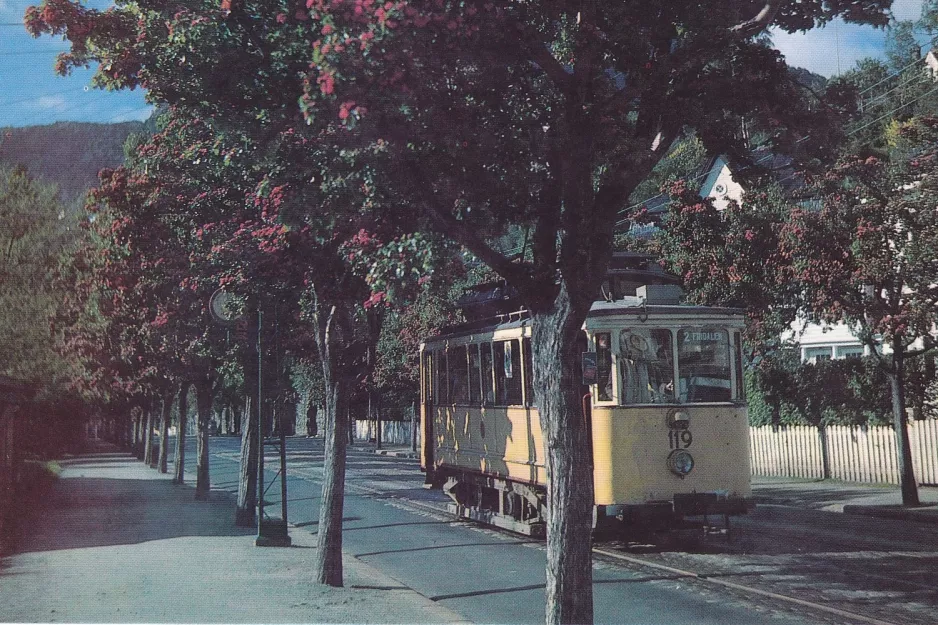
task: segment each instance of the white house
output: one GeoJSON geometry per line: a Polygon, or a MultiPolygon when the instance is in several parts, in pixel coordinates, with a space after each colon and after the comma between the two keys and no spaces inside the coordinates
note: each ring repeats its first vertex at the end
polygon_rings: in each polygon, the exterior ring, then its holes
{"type": "MultiPolygon", "coordinates": [[[[838,359],[866,354],[868,350],[845,324],[828,325],[800,322],[794,322],[789,335],[784,338],[793,340],[800,348],[802,362],[812,362],[828,359],[838,359]]],[[[731,201],[740,202],[745,189],[733,178],[728,159],[722,155],[713,159],[700,191],[701,197],[712,198],[715,209],[724,210],[731,201]]],[[[778,155],[767,153],[760,156],[756,155],[755,160],[758,165],[772,171],[778,183],[786,190],[791,192],[802,186],[802,181],[791,165],[791,159],[778,155]]]]}

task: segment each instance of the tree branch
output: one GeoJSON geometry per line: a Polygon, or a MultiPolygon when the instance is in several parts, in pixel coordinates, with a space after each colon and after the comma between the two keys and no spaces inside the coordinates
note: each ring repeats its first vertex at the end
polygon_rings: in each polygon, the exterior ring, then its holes
{"type": "Polygon", "coordinates": [[[536,287],[525,263],[514,263],[509,258],[493,249],[482,237],[478,236],[472,226],[456,218],[449,212],[439,207],[441,202],[429,192],[434,187],[414,161],[408,161],[404,167],[413,180],[419,181],[415,188],[422,197],[421,203],[424,212],[429,218],[438,232],[465,247],[520,292],[533,291],[536,287]]]}
{"type": "Polygon", "coordinates": [[[567,72],[563,65],[552,55],[545,44],[520,22],[515,22],[514,27],[521,39],[525,49],[529,52],[531,59],[554,83],[565,94],[571,93],[574,88],[573,76],[567,72]]]}
{"type": "Polygon", "coordinates": [[[732,27],[729,31],[738,36],[745,37],[749,37],[759,33],[770,25],[781,6],[783,0],[767,0],[767,2],[756,16],[732,27]]]}
{"type": "Polygon", "coordinates": [[[512,262],[508,257],[496,251],[474,232],[470,226],[457,219],[451,214],[439,208],[436,202],[424,202],[425,211],[440,233],[462,245],[517,289],[521,292],[528,289],[530,281],[530,276],[524,265],[512,262]]]}

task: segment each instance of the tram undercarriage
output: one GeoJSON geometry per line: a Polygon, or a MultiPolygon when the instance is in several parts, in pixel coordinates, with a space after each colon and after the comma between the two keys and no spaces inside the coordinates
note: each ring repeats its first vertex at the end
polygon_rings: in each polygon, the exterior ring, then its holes
{"type": "Polygon", "coordinates": [[[483,475],[460,472],[456,474],[450,474],[443,486],[443,491],[454,501],[448,505],[449,512],[460,518],[466,518],[537,538],[543,538],[546,534],[546,494],[543,488],[483,475]]]}
{"type": "MultiPolygon", "coordinates": [[[[730,516],[746,513],[754,506],[749,499],[721,497],[712,493],[690,494],[676,494],[673,501],[649,502],[637,505],[594,506],[594,534],[598,537],[617,538],[673,532],[723,533],[730,538],[730,516]],[[717,519],[723,522],[719,526],[711,522],[717,519]]],[[[467,472],[448,472],[442,491],[452,499],[447,511],[459,518],[471,520],[537,538],[544,538],[546,534],[546,494],[543,487],[467,472]]]]}

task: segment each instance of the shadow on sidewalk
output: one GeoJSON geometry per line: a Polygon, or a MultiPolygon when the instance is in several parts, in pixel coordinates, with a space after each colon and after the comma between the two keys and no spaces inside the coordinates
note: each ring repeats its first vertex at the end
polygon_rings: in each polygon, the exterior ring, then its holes
{"type": "Polygon", "coordinates": [[[13,553],[23,553],[115,545],[125,545],[172,538],[192,536],[241,536],[255,534],[255,529],[234,527],[235,498],[231,493],[212,491],[207,501],[195,501],[193,485],[173,485],[169,475],[160,474],[128,456],[102,458],[95,454],[65,461],[66,470],[41,502],[23,506],[26,519],[25,530],[13,549],[13,553]]]}

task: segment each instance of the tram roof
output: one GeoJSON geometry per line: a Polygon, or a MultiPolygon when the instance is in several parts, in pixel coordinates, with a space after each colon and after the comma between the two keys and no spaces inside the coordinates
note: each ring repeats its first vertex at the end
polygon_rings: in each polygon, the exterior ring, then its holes
{"type": "MultiPolygon", "coordinates": [[[[619,315],[650,316],[665,318],[683,318],[723,316],[728,317],[743,317],[745,313],[743,309],[738,308],[677,304],[670,305],[662,304],[647,305],[644,299],[634,296],[626,296],[614,301],[598,301],[593,303],[588,318],[599,318],[619,315]]],[[[526,327],[531,324],[530,314],[526,309],[511,313],[450,326],[442,329],[440,334],[426,341],[430,342],[478,333],[526,327]]]]}

